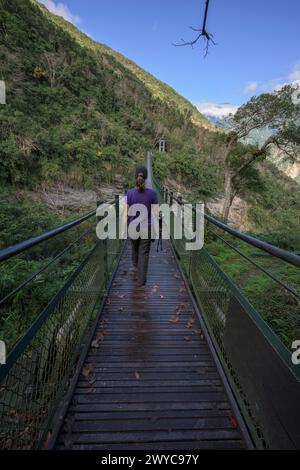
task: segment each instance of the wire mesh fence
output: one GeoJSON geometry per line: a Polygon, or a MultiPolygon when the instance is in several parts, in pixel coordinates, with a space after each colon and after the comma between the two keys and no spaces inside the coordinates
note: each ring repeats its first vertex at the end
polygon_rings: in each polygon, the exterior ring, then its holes
{"type": "MultiPolygon", "coordinates": [[[[120,240],[97,240],[95,228],[95,217],[92,217],[81,226],[76,227],[75,233],[71,235],[73,229],[63,234],[63,243],[58,235],[46,243],[52,247],[46,249],[39,245],[33,250],[40,263],[37,273],[29,274],[28,268],[20,284],[9,293],[5,293],[6,301],[2,302],[1,333],[5,341],[4,333],[10,334],[6,324],[16,325],[20,317],[28,313],[31,323],[29,329],[26,321],[9,343],[9,352],[6,362],[0,369],[0,449],[33,449],[42,447],[49,436],[53,418],[59,403],[66,391],[70,379],[75,369],[76,363],[83,346],[85,336],[96,316],[97,308],[102,300],[120,248],[120,240]],[[18,298],[23,298],[23,310],[19,308],[18,298]],[[47,296],[42,294],[47,287],[47,296]],[[47,252],[46,257],[40,255],[47,252]],[[39,296],[43,298],[38,303],[39,296]]],[[[32,252],[22,254],[22,261],[32,259],[32,252]]],[[[13,265],[13,258],[6,263],[5,272],[9,272],[9,267],[13,265]]]]}
{"type": "MultiPolygon", "coordinates": [[[[271,256],[262,257],[264,263],[253,265],[253,247],[246,245],[244,252],[240,251],[240,243],[231,236],[224,235],[224,231],[214,228],[211,234],[211,222],[206,222],[206,242],[202,249],[195,251],[187,251],[185,247],[186,237],[178,240],[174,237],[173,228],[176,222],[172,222],[170,235],[177,256],[199,306],[204,321],[226,375],[257,448],[282,448],[291,449],[300,447],[300,434],[294,420],[296,414],[299,419],[300,368],[292,362],[291,339],[299,337],[300,325],[299,295],[297,291],[299,280],[299,268],[292,266],[285,268],[279,268],[284,262],[280,259],[274,264],[275,268],[269,273],[271,256]],[[285,328],[276,328],[276,316],[278,309],[282,309],[280,319],[284,320],[285,328]],[[254,276],[251,284],[245,285],[245,277],[240,273],[259,277],[260,285],[254,276]],[[258,289],[261,285],[270,287],[266,296],[258,289]],[[284,275],[288,270],[293,282],[287,283],[284,275]],[[226,253],[221,245],[225,243],[226,253]],[[229,274],[225,274],[228,266],[229,274]]],[[[174,203],[173,194],[166,188],[162,189],[157,182],[156,187],[161,202],[174,203]]]]}

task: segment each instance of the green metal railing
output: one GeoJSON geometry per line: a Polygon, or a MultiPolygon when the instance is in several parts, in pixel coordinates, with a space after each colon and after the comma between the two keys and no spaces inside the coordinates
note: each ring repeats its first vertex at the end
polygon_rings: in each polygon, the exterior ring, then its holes
{"type": "MultiPolygon", "coordinates": [[[[272,282],[272,292],[276,293],[276,288],[286,293],[285,302],[286,316],[293,326],[294,339],[299,339],[300,325],[300,297],[295,288],[281,281],[236,248],[234,241],[229,243],[225,235],[221,235],[226,229],[234,240],[241,239],[248,240],[248,236],[232,229],[209,216],[205,216],[205,231],[207,242],[200,251],[185,251],[186,238],[176,239],[174,235],[174,226],[178,212],[175,208],[175,213],[171,222],[170,234],[172,243],[183,271],[190,286],[213,344],[250,433],[256,448],[276,448],[291,449],[300,448],[300,433],[297,423],[300,418],[299,398],[300,394],[300,367],[292,363],[292,351],[265,321],[262,313],[257,310],[243,291],[224,271],[209,252],[212,236],[219,244],[224,242],[227,249],[232,249],[237,256],[249,263],[251,268],[265,276],[272,282]],[[297,311],[289,315],[292,305],[297,311]],[[210,229],[213,223],[214,230],[210,229]]],[[[171,191],[154,180],[154,186],[158,193],[160,202],[166,202],[170,205],[181,206],[182,198],[176,199],[171,191]]],[[[287,255],[284,251],[268,245],[266,251],[275,251],[275,255],[281,260],[287,255]]],[[[286,260],[296,266],[300,258],[288,252],[286,260]]],[[[254,239],[253,247],[264,246],[264,242],[254,239]]]]}
{"type": "MultiPolygon", "coordinates": [[[[9,292],[1,292],[0,311],[0,340],[7,341],[8,353],[6,364],[0,366],[0,449],[32,449],[41,448],[50,437],[53,424],[53,420],[73,374],[86,337],[96,320],[98,309],[106,294],[106,290],[120,250],[121,240],[99,240],[96,236],[96,212],[94,211],[86,216],[52,231],[1,252],[3,272],[9,273],[16,263],[24,268],[24,279],[9,292]],[[30,270],[32,266],[38,267],[33,274],[30,270]],[[13,327],[18,330],[12,334],[13,327]]],[[[109,204],[118,205],[118,197],[109,204]]]]}

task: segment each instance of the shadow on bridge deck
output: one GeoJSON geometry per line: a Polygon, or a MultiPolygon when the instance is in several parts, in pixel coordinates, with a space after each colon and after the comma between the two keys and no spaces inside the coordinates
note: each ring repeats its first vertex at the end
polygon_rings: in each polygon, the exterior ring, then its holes
{"type": "Polygon", "coordinates": [[[238,449],[247,447],[241,431],[216,364],[204,336],[189,293],[180,272],[169,241],[164,241],[164,251],[157,253],[152,245],[147,287],[136,289],[130,262],[130,247],[127,243],[100,320],[71,400],[65,420],[56,443],[56,449],[91,449],[114,450],[213,449],[238,449]]]}

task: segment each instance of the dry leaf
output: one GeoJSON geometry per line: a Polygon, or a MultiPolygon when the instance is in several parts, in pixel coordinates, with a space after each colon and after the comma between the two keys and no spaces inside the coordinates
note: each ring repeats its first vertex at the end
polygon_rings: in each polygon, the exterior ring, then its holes
{"type": "Polygon", "coordinates": [[[195,321],[195,320],[194,318],[190,318],[186,326],[186,328],[192,328],[195,321]]]}
{"type": "Polygon", "coordinates": [[[135,377],[138,381],[140,379],[140,375],[136,370],[135,372],[135,377]]]}
{"type": "Polygon", "coordinates": [[[85,378],[89,378],[87,377],[92,373],[92,369],[90,367],[86,366],[84,366],[81,372],[81,373],[85,378]]]}
{"type": "Polygon", "coordinates": [[[169,319],[169,322],[173,323],[177,323],[180,319],[181,318],[177,315],[170,318],[172,319],[169,319]]]}
{"type": "Polygon", "coordinates": [[[232,426],[232,427],[236,429],[238,426],[237,420],[236,420],[235,416],[230,416],[229,419],[232,426]]]}
{"type": "Polygon", "coordinates": [[[88,379],[89,384],[92,385],[96,382],[96,378],[95,375],[91,375],[88,379]]]}

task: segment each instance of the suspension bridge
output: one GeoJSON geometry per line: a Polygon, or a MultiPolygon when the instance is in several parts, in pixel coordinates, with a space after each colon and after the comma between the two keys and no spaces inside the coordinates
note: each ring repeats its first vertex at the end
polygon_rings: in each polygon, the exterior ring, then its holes
{"type": "MultiPolygon", "coordinates": [[[[196,252],[185,250],[185,240],[176,240],[171,224],[170,240],[163,240],[163,252],[151,249],[147,286],[143,289],[135,289],[135,274],[130,265],[129,244],[119,239],[98,240],[96,236],[96,210],[69,223],[1,251],[0,262],[8,273],[17,262],[29,263],[33,260],[43,260],[38,269],[26,276],[0,300],[0,329],[4,342],[14,322],[20,324],[19,334],[7,346],[8,352],[6,363],[0,366],[0,447],[4,449],[127,450],[268,449],[300,449],[300,366],[293,364],[289,347],[273,331],[243,293],[224,272],[205,246],[196,252]],[[22,326],[24,320],[33,310],[34,314],[30,325],[22,326]],[[17,301],[23,294],[27,300],[26,304],[17,301]],[[46,285],[51,292],[44,299],[46,285]]],[[[296,269],[300,268],[300,257],[240,232],[206,214],[206,232],[267,275],[299,306],[300,297],[296,291],[241,252],[228,239],[227,235],[296,269]]],[[[151,157],[148,153],[149,184],[157,190],[160,202],[181,206],[182,202],[169,188],[160,186],[152,176],[151,157]]],[[[117,217],[120,216],[120,196],[111,201],[100,201],[116,208],[117,217]]],[[[286,312],[290,305],[287,299],[286,312]]]]}

